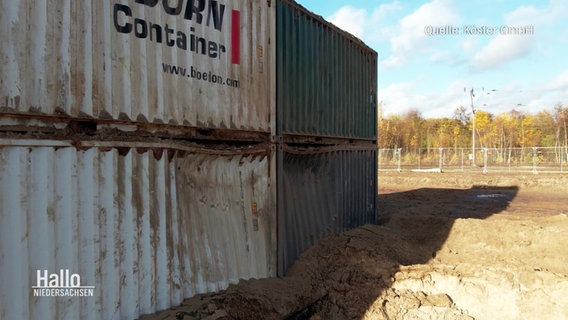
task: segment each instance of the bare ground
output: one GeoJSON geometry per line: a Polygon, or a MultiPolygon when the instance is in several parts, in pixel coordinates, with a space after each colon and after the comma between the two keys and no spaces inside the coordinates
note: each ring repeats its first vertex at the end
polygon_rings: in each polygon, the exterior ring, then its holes
{"type": "Polygon", "coordinates": [[[294,265],[285,278],[242,281],[219,294],[198,296],[187,300],[180,307],[142,318],[147,319],[195,319],[568,319],[568,175],[429,173],[381,173],[379,180],[379,225],[367,225],[342,234],[330,236],[306,251],[294,265]]]}

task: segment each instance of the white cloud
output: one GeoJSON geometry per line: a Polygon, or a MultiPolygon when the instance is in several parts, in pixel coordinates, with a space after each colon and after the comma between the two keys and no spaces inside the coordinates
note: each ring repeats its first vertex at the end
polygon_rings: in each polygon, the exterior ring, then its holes
{"type": "Polygon", "coordinates": [[[557,91],[562,91],[566,93],[568,93],[568,68],[561,73],[546,84],[544,87],[546,90],[557,91]]]}
{"type": "Polygon", "coordinates": [[[391,3],[385,3],[380,5],[371,12],[348,5],[342,7],[326,19],[342,29],[364,40],[379,41],[383,40],[387,36],[392,34],[392,28],[383,22],[388,19],[389,15],[402,8],[401,4],[397,0],[391,3]]]}
{"type": "MultiPolygon", "coordinates": [[[[503,26],[510,27],[519,27],[530,26],[534,27],[534,34],[524,35],[501,34],[497,29],[497,35],[490,42],[474,55],[471,61],[470,66],[473,71],[482,71],[497,68],[511,61],[522,58],[529,55],[535,47],[539,38],[539,31],[544,25],[553,23],[565,16],[568,11],[565,6],[558,1],[551,1],[548,7],[544,8],[537,8],[531,5],[527,6],[522,6],[504,15],[504,22],[503,26]]],[[[499,29],[501,26],[495,26],[499,29]]]]}
{"type": "Polygon", "coordinates": [[[406,60],[407,59],[403,57],[399,55],[399,56],[392,55],[380,61],[380,66],[386,68],[386,69],[403,65],[406,60]]]}
{"type": "Polygon", "coordinates": [[[393,67],[401,65],[412,55],[420,52],[431,47],[434,42],[433,38],[426,35],[424,31],[426,26],[433,26],[456,25],[460,20],[459,14],[455,13],[449,1],[441,0],[435,0],[431,2],[423,5],[409,15],[400,20],[398,32],[391,40],[392,55],[383,61],[383,67],[393,67]]]}
{"type": "Polygon", "coordinates": [[[484,93],[476,91],[477,98],[474,101],[476,108],[486,111],[495,115],[511,111],[513,109],[534,114],[543,110],[547,110],[552,111],[554,106],[558,103],[568,104],[568,69],[565,69],[556,76],[541,85],[535,86],[530,86],[524,85],[516,81],[511,81],[504,84],[496,92],[484,93]]]}
{"type": "MultiPolygon", "coordinates": [[[[401,115],[411,109],[418,109],[424,118],[431,118],[452,117],[455,109],[461,105],[470,111],[471,102],[469,92],[472,83],[457,80],[439,92],[433,92],[426,94],[415,94],[418,81],[396,83],[378,91],[379,100],[383,100],[383,118],[395,114],[401,115]],[[465,91],[463,86],[468,87],[465,91]]],[[[550,88],[560,83],[564,91],[543,90],[539,88],[532,90],[526,90],[515,82],[511,82],[495,91],[476,89],[474,103],[475,109],[485,111],[495,115],[511,111],[513,109],[533,113],[546,109],[551,110],[556,103],[561,102],[561,92],[565,98],[568,88],[568,69],[548,84],[550,88]]]]}
{"type": "Polygon", "coordinates": [[[376,22],[380,22],[383,19],[387,18],[387,16],[401,9],[403,7],[402,6],[399,1],[395,1],[391,3],[385,3],[380,5],[375,9],[374,10],[372,14],[372,20],[376,22]]]}
{"type": "Polygon", "coordinates": [[[461,42],[461,46],[463,50],[467,53],[473,53],[476,47],[478,42],[476,39],[472,38],[466,38],[461,42]]]}
{"type": "Polygon", "coordinates": [[[479,52],[475,54],[471,62],[471,67],[473,71],[481,71],[496,68],[508,62],[525,56],[530,53],[534,43],[533,35],[499,35],[494,38],[484,47],[479,52]]]}
{"type": "Polygon", "coordinates": [[[554,106],[558,103],[562,103],[564,105],[568,105],[568,69],[564,69],[554,77],[542,85],[527,91],[521,95],[521,102],[526,111],[535,113],[542,110],[543,108],[552,111],[554,106]]]}
{"type": "Polygon", "coordinates": [[[507,24],[530,25],[540,25],[551,24],[557,21],[565,19],[565,15],[568,13],[568,9],[564,1],[553,1],[555,0],[549,2],[548,6],[544,8],[537,8],[531,5],[527,6],[522,6],[505,15],[505,21],[507,24]]]}
{"type": "Polygon", "coordinates": [[[462,18],[455,9],[451,0],[432,0],[401,19],[403,5],[397,1],[380,5],[371,11],[348,6],[342,8],[327,19],[364,40],[391,46],[390,53],[383,48],[379,51],[380,63],[380,74],[397,72],[388,68],[401,67],[398,72],[406,72],[408,81],[391,84],[385,76],[378,92],[379,100],[383,100],[383,115],[402,114],[411,109],[418,109],[424,117],[451,117],[456,107],[463,105],[469,109],[470,101],[468,91],[464,93],[464,86],[470,88],[479,83],[492,83],[500,90],[489,95],[476,90],[475,107],[496,115],[513,109],[533,113],[546,109],[551,110],[557,102],[568,104],[568,69],[547,80],[539,80],[541,85],[534,85],[536,79],[513,79],[506,75],[492,74],[491,80],[484,80],[484,73],[469,74],[460,68],[453,79],[443,79],[443,72],[438,75],[429,74],[428,79],[419,79],[426,69],[405,70],[404,65],[418,56],[422,62],[429,65],[442,63],[446,66],[470,65],[470,70],[480,71],[495,69],[510,62],[530,55],[536,57],[546,56],[546,50],[553,50],[552,58],[557,54],[557,47],[551,46],[550,41],[564,41],[561,36],[567,29],[557,28],[564,17],[568,16],[568,7],[560,0],[552,0],[541,5],[525,5],[503,15],[503,21],[475,21],[476,25],[495,26],[535,26],[535,36],[517,35],[497,35],[492,38],[483,35],[446,37],[429,37],[424,34],[424,26],[464,26],[462,18]],[[445,87],[439,88],[440,82],[433,85],[423,82],[438,79],[443,82],[456,80],[445,87]]]}
{"type": "Polygon", "coordinates": [[[399,1],[393,1],[395,2],[381,4],[373,10],[367,23],[365,38],[376,43],[390,40],[396,33],[396,25],[392,21],[397,12],[403,8],[399,1]]]}
{"type": "Polygon", "coordinates": [[[425,116],[434,118],[439,117],[446,117],[450,118],[453,116],[455,109],[461,105],[469,109],[470,103],[469,95],[466,89],[464,93],[464,81],[459,80],[449,84],[445,91],[436,93],[435,91],[429,95],[428,104],[426,107],[428,111],[425,116]]]}
{"type": "MultiPolygon", "coordinates": [[[[366,41],[378,42],[389,41],[391,46],[391,55],[380,61],[381,66],[387,68],[403,65],[412,55],[423,53],[424,50],[433,50],[437,42],[435,38],[426,36],[424,30],[426,25],[439,26],[457,24],[460,20],[459,15],[455,12],[450,0],[434,0],[421,6],[412,13],[403,18],[397,23],[391,20],[395,13],[404,7],[398,0],[392,2],[381,4],[371,12],[348,5],[341,8],[326,19],[341,28],[366,41]]],[[[432,58],[437,61],[442,56],[438,55],[432,58]]]]}
{"type": "Polygon", "coordinates": [[[430,62],[434,64],[445,63],[445,64],[456,65],[463,62],[463,59],[457,54],[452,52],[446,51],[439,51],[433,50],[430,56],[430,62]]]}
{"type": "Polygon", "coordinates": [[[414,92],[416,85],[413,81],[409,82],[394,83],[384,88],[379,89],[377,93],[378,100],[382,101],[383,109],[382,111],[383,117],[394,114],[401,114],[412,108],[417,108],[416,101],[420,98],[416,96],[410,96],[409,93],[414,92]]]}
{"type": "Polygon", "coordinates": [[[326,19],[340,28],[352,34],[357,37],[361,38],[363,36],[367,19],[367,12],[363,9],[358,9],[348,5],[343,7],[326,19]]]}
{"type": "Polygon", "coordinates": [[[415,94],[418,85],[420,80],[406,82],[394,83],[378,91],[378,99],[383,102],[383,117],[387,117],[394,114],[403,114],[412,109],[420,110],[422,116],[428,118],[451,117],[455,109],[469,100],[465,99],[468,97],[463,91],[463,82],[459,81],[449,85],[445,92],[439,93],[419,94],[415,94]]]}

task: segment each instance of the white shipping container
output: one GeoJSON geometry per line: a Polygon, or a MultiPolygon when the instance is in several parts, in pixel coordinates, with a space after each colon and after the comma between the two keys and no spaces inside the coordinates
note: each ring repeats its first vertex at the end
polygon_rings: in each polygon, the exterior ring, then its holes
{"type": "Polygon", "coordinates": [[[274,12],[270,1],[188,0],[167,1],[151,0],[115,0],[93,1],[51,0],[16,0],[0,2],[0,108],[5,112],[113,119],[170,123],[212,128],[227,128],[271,132],[274,103],[274,74],[271,37],[274,33],[274,12]]]}
{"type": "Polygon", "coordinates": [[[373,83],[376,53],[290,0],[6,0],[0,2],[0,276],[0,319],[130,319],[177,305],[195,294],[223,290],[240,279],[273,277],[284,273],[306,247],[334,228],[338,231],[371,221],[376,186],[366,184],[375,173],[372,150],[377,123],[368,120],[375,102],[373,83]],[[70,284],[78,285],[92,296],[53,297],[70,284]],[[349,150],[329,146],[335,152],[319,151],[312,157],[312,148],[291,147],[299,142],[320,150],[322,144],[350,145],[349,150]],[[322,189],[313,189],[329,176],[336,177],[322,189]],[[316,210],[294,210],[303,201],[316,210]],[[359,196],[361,206],[354,205],[348,190],[359,196]],[[37,296],[36,291],[45,289],[51,296],[37,296]],[[350,152],[360,146],[363,152],[350,152]]]}
{"type": "Polygon", "coordinates": [[[0,319],[130,319],[180,304],[184,299],[200,293],[222,290],[241,279],[270,277],[276,275],[276,247],[275,212],[272,177],[268,170],[274,170],[273,157],[268,155],[220,155],[185,153],[166,151],[158,158],[154,152],[142,152],[132,149],[128,152],[95,148],[80,151],[62,141],[18,140],[2,139],[0,143],[0,298],[0,319]],[[36,286],[66,286],[63,280],[74,274],[75,283],[92,290],[93,296],[36,296],[36,286]],[[59,283],[52,283],[52,274],[61,275],[59,283]]]}

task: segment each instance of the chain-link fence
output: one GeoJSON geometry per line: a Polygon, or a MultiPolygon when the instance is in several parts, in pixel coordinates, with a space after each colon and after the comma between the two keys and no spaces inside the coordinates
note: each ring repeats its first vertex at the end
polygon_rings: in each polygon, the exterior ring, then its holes
{"type": "Polygon", "coordinates": [[[378,156],[378,166],[380,171],[401,171],[405,170],[424,171],[478,171],[486,173],[491,171],[500,172],[504,171],[529,172],[535,173],[542,172],[549,172],[568,173],[568,147],[562,146],[560,147],[535,147],[513,148],[477,148],[473,154],[471,148],[429,148],[415,149],[407,148],[379,149],[378,156]]]}

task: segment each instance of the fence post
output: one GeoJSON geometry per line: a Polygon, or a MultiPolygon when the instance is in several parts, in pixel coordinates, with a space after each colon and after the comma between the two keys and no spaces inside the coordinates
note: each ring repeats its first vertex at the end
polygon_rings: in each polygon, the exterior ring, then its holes
{"type": "Polygon", "coordinates": [[[463,173],[464,169],[464,151],[462,147],[461,149],[461,170],[463,173]]]}
{"type": "Polygon", "coordinates": [[[439,149],[439,171],[442,172],[443,160],[443,149],[441,146],[439,149]]]}
{"type": "MultiPolygon", "coordinates": [[[[563,149],[563,154],[561,156],[561,168],[560,172],[563,173],[563,164],[562,159],[564,159],[564,154],[566,157],[566,163],[568,163],[568,146],[565,146],[561,149],[563,149]]],[[[561,152],[562,154],[562,151],[561,152]]]]}
{"type": "Polygon", "coordinates": [[[483,148],[483,153],[484,153],[483,157],[484,157],[483,159],[484,163],[483,172],[481,173],[486,174],[488,172],[487,169],[487,156],[488,150],[487,148],[483,148]]]}
{"type": "Polygon", "coordinates": [[[397,150],[398,160],[398,172],[399,172],[403,171],[401,169],[401,152],[402,148],[398,148],[397,150]]]}
{"type": "Polygon", "coordinates": [[[560,156],[560,171],[561,175],[563,172],[564,160],[564,156],[565,154],[568,162],[568,151],[567,147],[561,147],[560,156]]]}
{"type": "Polygon", "coordinates": [[[380,171],[381,169],[381,150],[377,145],[377,171],[380,171]]]}
{"type": "Polygon", "coordinates": [[[568,163],[568,146],[565,147],[566,162],[568,163]]]}
{"type": "Polygon", "coordinates": [[[537,147],[532,147],[533,151],[533,168],[532,172],[533,174],[537,174],[537,168],[536,170],[537,160],[537,147]]]}

